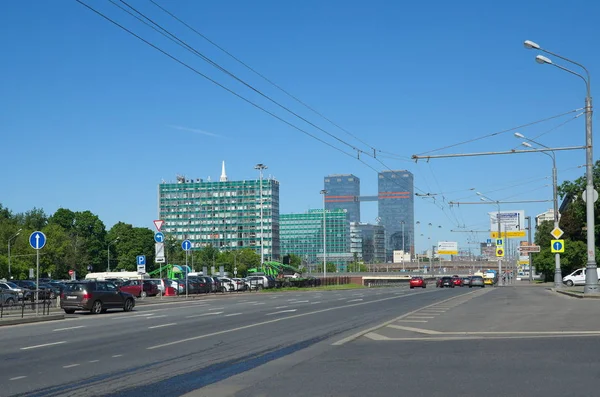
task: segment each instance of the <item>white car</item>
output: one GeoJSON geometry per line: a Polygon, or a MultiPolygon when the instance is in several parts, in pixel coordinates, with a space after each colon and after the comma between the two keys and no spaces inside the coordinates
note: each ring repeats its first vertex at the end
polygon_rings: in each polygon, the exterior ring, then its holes
{"type": "Polygon", "coordinates": [[[579,285],[585,285],[585,278],[586,271],[585,273],[586,268],[579,268],[570,274],[564,277],[562,281],[568,286],[579,285]]]}

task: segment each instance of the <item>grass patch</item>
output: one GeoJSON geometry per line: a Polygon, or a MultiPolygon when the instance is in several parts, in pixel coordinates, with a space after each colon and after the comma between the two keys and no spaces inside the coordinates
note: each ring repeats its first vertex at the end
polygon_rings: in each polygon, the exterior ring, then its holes
{"type": "Polygon", "coordinates": [[[316,291],[337,290],[358,289],[362,289],[367,287],[355,284],[344,284],[342,285],[334,285],[314,287],[303,287],[305,288],[297,287],[289,287],[279,288],[263,289],[258,292],[274,292],[301,291],[305,291],[309,292],[316,291]]]}

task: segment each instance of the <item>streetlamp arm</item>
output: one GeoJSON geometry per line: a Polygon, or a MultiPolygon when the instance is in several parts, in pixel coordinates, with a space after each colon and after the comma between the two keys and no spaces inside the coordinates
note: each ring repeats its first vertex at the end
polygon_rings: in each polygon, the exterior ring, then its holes
{"type": "MultiPolygon", "coordinates": [[[[581,64],[570,59],[542,48],[537,48],[541,51],[561,59],[570,63],[578,66],[584,70],[586,74],[587,78],[587,80],[582,76],[565,68],[563,68],[557,65],[554,65],[569,72],[575,74],[585,80],[587,85],[591,84],[591,79],[590,74],[587,68],[581,64]]],[[[589,96],[589,91],[588,94],[589,96]]]]}
{"type": "Polygon", "coordinates": [[[588,97],[589,96],[591,95],[590,90],[590,86],[589,81],[585,77],[580,74],[560,65],[553,63],[550,64],[558,68],[576,76],[582,79],[586,85],[587,93],[588,97]]]}

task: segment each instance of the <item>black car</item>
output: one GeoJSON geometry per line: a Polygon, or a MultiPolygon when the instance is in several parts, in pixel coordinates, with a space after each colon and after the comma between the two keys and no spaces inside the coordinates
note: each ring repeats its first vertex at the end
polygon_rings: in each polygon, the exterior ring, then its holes
{"type": "Polygon", "coordinates": [[[84,310],[89,311],[93,314],[105,313],[109,309],[118,308],[127,312],[132,310],[135,305],[135,299],[133,295],[129,293],[120,291],[114,283],[103,281],[79,281],[66,284],[66,288],[62,291],[60,305],[66,314],[71,314],[78,310],[84,310]]]}
{"type": "Polygon", "coordinates": [[[455,286],[453,278],[449,276],[445,276],[440,279],[439,286],[441,288],[447,287],[452,288],[456,287],[455,286]]]}

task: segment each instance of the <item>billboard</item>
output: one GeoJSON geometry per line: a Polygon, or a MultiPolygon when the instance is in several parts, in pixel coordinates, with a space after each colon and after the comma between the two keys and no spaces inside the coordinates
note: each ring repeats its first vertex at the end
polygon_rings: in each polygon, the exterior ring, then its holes
{"type": "Polygon", "coordinates": [[[525,214],[523,210],[517,210],[515,211],[503,211],[489,212],[488,214],[490,218],[490,236],[493,238],[521,238],[526,236],[525,214]],[[498,229],[498,222],[499,220],[501,232],[499,236],[498,229]]]}
{"type": "Polygon", "coordinates": [[[454,255],[458,254],[458,243],[456,242],[440,241],[439,243],[438,241],[438,246],[437,253],[440,255],[454,255]]]}

